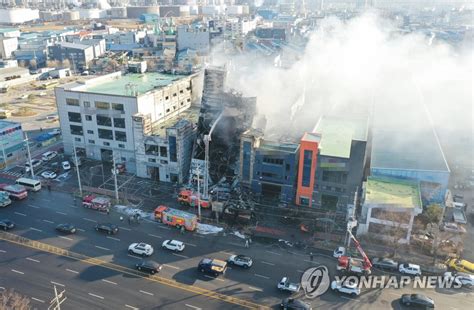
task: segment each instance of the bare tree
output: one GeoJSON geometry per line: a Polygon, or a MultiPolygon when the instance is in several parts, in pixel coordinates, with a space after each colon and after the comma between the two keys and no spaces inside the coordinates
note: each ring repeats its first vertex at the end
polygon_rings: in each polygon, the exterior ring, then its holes
{"type": "Polygon", "coordinates": [[[61,66],[64,68],[69,68],[71,67],[71,63],[70,63],[69,59],[65,59],[61,62],[61,66]]]}
{"type": "Polygon", "coordinates": [[[32,69],[36,69],[37,67],[37,63],[36,59],[33,59],[29,61],[29,64],[32,69]]]}
{"type": "Polygon", "coordinates": [[[48,60],[46,63],[47,67],[51,68],[55,68],[59,66],[59,62],[55,60],[48,60]]]}
{"type": "Polygon", "coordinates": [[[30,303],[30,299],[27,297],[16,292],[12,289],[8,290],[4,290],[0,296],[0,309],[5,310],[27,310],[31,309],[30,303]]]}

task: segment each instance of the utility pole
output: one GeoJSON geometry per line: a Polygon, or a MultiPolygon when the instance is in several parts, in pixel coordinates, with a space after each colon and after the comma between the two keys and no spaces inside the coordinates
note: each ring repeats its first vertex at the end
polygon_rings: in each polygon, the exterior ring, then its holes
{"type": "Polygon", "coordinates": [[[80,196],[83,197],[82,185],[81,184],[80,174],[78,162],[76,149],[75,142],[73,139],[73,149],[75,164],[75,166],[77,174],[78,182],[79,186],[80,196]]]}
{"type": "Polygon", "coordinates": [[[116,165],[115,154],[113,151],[112,155],[113,159],[113,167],[112,172],[114,176],[114,184],[115,194],[115,198],[118,204],[119,198],[118,190],[117,179],[117,170],[116,165]]]}
{"type": "Polygon", "coordinates": [[[24,140],[26,143],[28,157],[30,170],[32,179],[34,179],[35,178],[33,165],[32,164],[31,155],[29,145],[29,141],[26,131],[25,134],[25,140],[24,140]]]}
{"type": "Polygon", "coordinates": [[[6,155],[4,145],[2,142],[2,153],[4,165],[3,169],[6,169],[7,167],[6,155]]]}
{"type": "Polygon", "coordinates": [[[200,222],[201,220],[201,209],[200,194],[201,196],[200,189],[200,166],[198,166],[197,171],[197,182],[198,198],[198,218],[200,222]]]}
{"type": "Polygon", "coordinates": [[[55,285],[54,284],[54,289],[55,297],[50,301],[50,305],[48,308],[48,310],[61,310],[60,305],[68,298],[64,295],[65,291],[66,290],[61,291],[58,295],[58,292],[55,285]]]}

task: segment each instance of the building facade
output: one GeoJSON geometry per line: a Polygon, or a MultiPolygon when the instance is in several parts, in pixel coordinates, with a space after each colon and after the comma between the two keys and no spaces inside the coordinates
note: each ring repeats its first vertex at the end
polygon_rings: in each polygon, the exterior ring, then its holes
{"type": "Polygon", "coordinates": [[[90,45],[62,42],[48,47],[48,55],[51,60],[56,60],[62,62],[68,60],[73,70],[83,70],[87,69],[89,64],[94,58],[94,47],[90,45]]]}
{"type": "Polygon", "coordinates": [[[8,168],[9,165],[12,164],[21,159],[25,159],[25,155],[26,149],[22,128],[20,123],[1,120],[0,121],[0,169],[8,168]]]}
{"type": "Polygon", "coordinates": [[[192,27],[187,25],[183,25],[178,27],[177,32],[177,50],[192,49],[196,50],[199,54],[208,54],[210,50],[210,34],[207,28],[200,28],[192,27]]]}

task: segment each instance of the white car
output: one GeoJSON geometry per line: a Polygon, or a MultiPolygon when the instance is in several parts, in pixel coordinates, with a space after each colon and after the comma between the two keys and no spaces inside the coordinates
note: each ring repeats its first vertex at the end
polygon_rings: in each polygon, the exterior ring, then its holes
{"type": "Polygon", "coordinates": [[[162,248],[174,251],[176,251],[180,252],[184,250],[185,246],[186,245],[182,242],[177,240],[165,240],[162,244],[162,248]]]}
{"type": "Polygon", "coordinates": [[[460,283],[462,287],[463,286],[470,287],[474,287],[474,275],[469,274],[465,273],[461,273],[445,272],[444,274],[444,278],[447,279],[453,279],[456,283],[460,283]]]}
{"type": "Polygon", "coordinates": [[[242,267],[246,269],[251,267],[253,263],[252,259],[250,257],[243,255],[233,255],[231,256],[230,256],[228,260],[227,260],[229,264],[238,266],[242,267]]]}
{"type": "Polygon", "coordinates": [[[46,179],[53,179],[57,177],[56,173],[52,171],[43,171],[45,172],[41,173],[41,176],[46,179]]]}
{"type": "MultiPolygon", "coordinates": [[[[32,159],[31,162],[33,168],[36,168],[42,165],[42,160],[38,159],[32,159]]],[[[25,170],[26,172],[30,172],[31,169],[30,168],[29,162],[28,161],[25,165],[25,170]]]]}
{"type": "Polygon", "coordinates": [[[283,291],[294,292],[299,292],[299,291],[301,287],[299,283],[291,283],[288,277],[283,277],[279,283],[278,282],[277,288],[283,291]]]}
{"type": "Polygon", "coordinates": [[[357,284],[356,282],[348,281],[336,281],[336,280],[331,283],[331,288],[333,291],[337,291],[341,293],[347,294],[352,296],[356,296],[360,295],[360,289],[357,284]]]}
{"type": "Polygon", "coordinates": [[[413,264],[400,264],[399,267],[399,272],[404,274],[415,275],[421,275],[421,269],[419,265],[413,264]]]}
{"type": "Polygon", "coordinates": [[[129,253],[143,256],[150,256],[152,255],[154,251],[152,246],[148,244],[144,243],[133,243],[129,246],[128,251],[129,253]]]}
{"type": "Polygon", "coordinates": [[[67,171],[71,169],[71,165],[70,165],[69,161],[64,161],[63,160],[62,165],[63,170],[67,171]]]}
{"type": "Polygon", "coordinates": [[[345,247],[339,247],[335,249],[333,253],[333,257],[338,258],[345,255],[345,247]]]}
{"type": "Polygon", "coordinates": [[[61,130],[57,128],[53,129],[53,130],[49,132],[49,134],[54,135],[59,135],[61,134],[61,130]]]}
{"type": "Polygon", "coordinates": [[[55,151],[50,151],[46,152],[42,154],[42,158],[43,162],[45,162],[49,161],[57,156],[59,154],[55,151]]]}

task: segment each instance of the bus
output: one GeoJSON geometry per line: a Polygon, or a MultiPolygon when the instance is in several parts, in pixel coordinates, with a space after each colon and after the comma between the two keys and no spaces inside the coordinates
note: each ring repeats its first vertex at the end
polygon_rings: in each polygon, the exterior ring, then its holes
{"type": "Polygon", "coordinates": [[[11,199],[20,200],[26,198],[28,194],[26,189],[24,186],[15,184],[11,185],[2,183],[4,184],[0,184],[0,189],[6,192],[8,192],[11,199]]]}
{"type": "Polygon", "coordinates": [[[24,186],[27,190],[30,190],[36,192],[40,190],[41,188],[41,181],[33,179],[27,178],[20,178],[16,180],[16,184],[24,186]]]}

